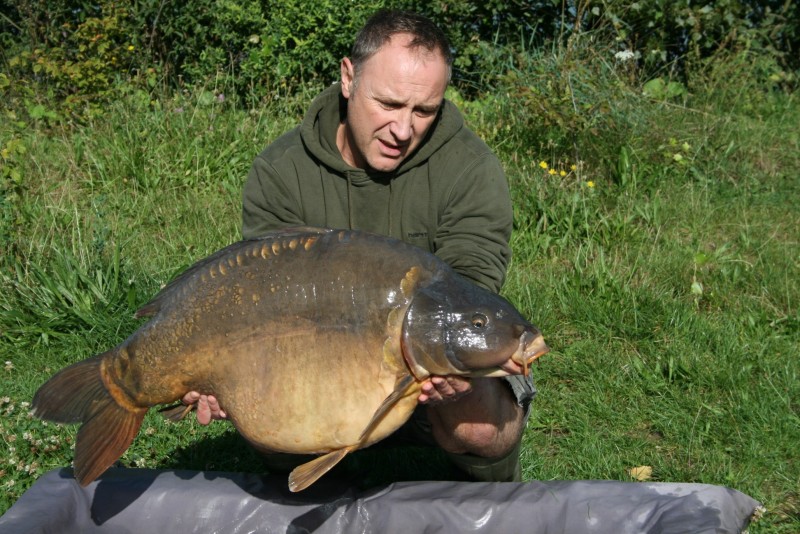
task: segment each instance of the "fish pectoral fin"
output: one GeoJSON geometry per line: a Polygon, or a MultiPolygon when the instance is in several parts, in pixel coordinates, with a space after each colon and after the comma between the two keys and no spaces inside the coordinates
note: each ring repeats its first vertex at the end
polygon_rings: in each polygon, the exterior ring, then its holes
{"type": "Polygon", "coordinates": [[[288,487],[291,492],[298,492],[305,489],[315,482],[343,459],[348,453],[357,448],[356,446],[350,446],[330,452],[297,467],[290,474],[288,480],[288,487]]]}
{"type": "Polygon", "coordinates": [[[184,405],[182,402],[174,405],[165,407],[159,410],[163,417],[173,422],[181,421],[189,412],[196,408],[196,404],[184,405]]]}
{"type": "Polygon", "coordinates": [[[376,411],[359,438],[359,443],[363,442],[365,438],[369,435],[385,415],[406,393],[409,388],[415,381],[411,375],[407,375],[396,383],[395,388],[389,396],[387,396],[376,411]]]}

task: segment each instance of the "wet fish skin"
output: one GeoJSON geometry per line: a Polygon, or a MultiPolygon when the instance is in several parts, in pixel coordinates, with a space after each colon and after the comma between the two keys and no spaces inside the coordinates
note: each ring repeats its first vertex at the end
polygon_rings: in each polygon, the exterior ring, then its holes
{"type": "Polygon", "coordinates": [[[297,453],[317,453],[326,455],[297,469],[289,481],[294,491],[308,486],[349,452],[383,439],[404,423],[416,406],[421,380],[432,374],[484,375],[488,372],[525,371],[531,360],[547,350],[540,334],[507,301],[464,280],[431,254],[393,239],[359,232],[318,229],[292,229],[274,232],[260,239],[238,242],[196,263],[170,284],[136,314],[152,318],[116,348],[63,369],[37,391],[33,401],[34,413],[41,418],[64,423],[81,422],[74,460],[76,478],[85,486],[115,462],[131,444],[149,407],[176,402],[190,389],[216,395],[239,432],[258,450],[297,453]]]}

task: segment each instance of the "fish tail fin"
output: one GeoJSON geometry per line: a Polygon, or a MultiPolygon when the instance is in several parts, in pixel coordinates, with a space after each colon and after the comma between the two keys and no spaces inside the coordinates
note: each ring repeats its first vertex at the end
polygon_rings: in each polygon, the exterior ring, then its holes
{"type": "Polygon", "coordinates": [[[288,482],[290,492],[298,492],[303,490],[310,486],[342,460],[347,454],[357,447],[344,447],[346,448],[336,450],[321,456],[311,461],[297,467],[290,473],[288,482]]]}
{"type": "Polygon", "coordinates": [[[93,403],[95,399],[102,398],[108,394],[102,380],[100,372],[100,366],[103,355],[97,355],[65,368],[52,377],[38,389],[33,398],[32,407],[33,414],[41,419],[61,423],[74,423],[83,422],[90,417],[93,403]]]}
{"type": "Polygon", "coordinates": [[[140,428],[147,409],[131,411],[117,404],[109,394],[90,418],[81,427],[77,435],[74,462],[74,472],[76,478],[82,486],[86,486],[116,462],[129,447],[140,428]]]}
{"type": "Polygon", "coordinates": [[[127,449],[141,426],[147,408],[133,409],[120,406],[106,388],[101,377],[101,354],[67,367],[55,375],[36,392],[32,403],[33,413],[39,418],[60,423],[83,423],[77,435],[75,450],[75,476],[83,487],[87,485],[114,463],[127,449]]]}

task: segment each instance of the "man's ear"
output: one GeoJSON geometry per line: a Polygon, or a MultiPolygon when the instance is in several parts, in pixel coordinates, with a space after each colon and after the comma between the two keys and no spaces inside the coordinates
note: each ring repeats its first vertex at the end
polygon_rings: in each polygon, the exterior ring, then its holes
{"type": "Polygon", "coordinates": [[[352,93],[354,77],[354,66],[348,57],[344,57],[341,62],[340,68],[341,72],[341,80],[342,94],[345,98],[349,98],[352,93]]]}

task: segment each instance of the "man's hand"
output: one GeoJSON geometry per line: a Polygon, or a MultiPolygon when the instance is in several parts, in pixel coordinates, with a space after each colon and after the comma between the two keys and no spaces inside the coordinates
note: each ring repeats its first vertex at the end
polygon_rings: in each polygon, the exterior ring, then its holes
{"type": "Polygon", "coordinates": [[[464,377],[452,376],[445,377],[437,376],[433,376],[422,384],[422,390],[418,398],[419,404],[435,405],[442,402],[454,401],[467,394],[473,389],[470,380],[464,377]]]}
{"type": "Polygon", "coordinates": [[[216,398],[212,395],[203,395],[194,391],[189,391],[182,399],[182,403],[188,406],[196,403],[197,417],[198,424],[207,425],[213,420],[222,419],[226,419],[227,415],[221,408],[216,398]]]}

